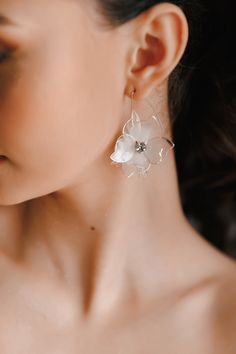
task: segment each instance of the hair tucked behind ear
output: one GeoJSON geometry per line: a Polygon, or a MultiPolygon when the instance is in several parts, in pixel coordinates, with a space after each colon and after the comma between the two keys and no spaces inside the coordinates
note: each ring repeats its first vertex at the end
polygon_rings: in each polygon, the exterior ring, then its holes
{"type": "MultiPolygon", "coordinates": [[[[170,115],[173,126],[173,135],[176,146],[176,157],[178,174],[183,206],[186,214],[195,227],[209,240],[220,249],[236,257],[236,82],[234,45],[235,41],[235,26],[233,1],[193,0],[170,0],[169,2],[180,6],[186,15],[189,26],[189,41],[185,52],[179,64],[170,76],[169,81],[169,105],[170,115]]],[[[152,6],[164,2],[156,0],[97,0],[100,12],[105,19],[108,26],[118,26],[134,18],[152,6]]]]}

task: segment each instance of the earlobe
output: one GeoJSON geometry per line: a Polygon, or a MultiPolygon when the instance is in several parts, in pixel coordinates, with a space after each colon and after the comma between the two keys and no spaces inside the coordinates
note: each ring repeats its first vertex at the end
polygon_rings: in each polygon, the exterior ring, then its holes
{"type": "Polygon", "coordinates": [[[128,86],[134,86],[137,90],[136,99],[146,97],[153,88],[165,81],[177,65],[185,51],[188,39],[188,27],[187,20],[182,10],[176,5],[169,3],[165,3],[154,6],[144,14],[140,15],[137,21],[138,26],[135,40],[138,44],[129,73],[128,86]]]}

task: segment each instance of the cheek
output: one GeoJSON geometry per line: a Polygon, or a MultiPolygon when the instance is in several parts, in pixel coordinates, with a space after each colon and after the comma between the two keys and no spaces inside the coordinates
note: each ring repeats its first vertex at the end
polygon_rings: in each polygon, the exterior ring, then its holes
{"type": "MultiPolygon", "coordinates": [[[[2,151],[9,157],[11,163],[8,167],[8,181],[9,189],[13,181],[26,199],[24,185],[29,192],[34,191],[35,195],[45,194],[63,186],[77,176],[103,152],[114,133],[115,127],[113,116],[114,108],[109,96],[111,90],[112,80],[108,79],[101,83],[105,76],[95,67],[89,73],[85,73],[86,64],[82,61],[72,60],[65,56],[56,61],[54,56],[48,56],[47,60],[39,58],[26,67],[22,69],[17,81],[12,84],[1,103],[0,111],[1,115],[1,130],[0,134],[2,151]]],[[[0,189],[0,194],[4,185],[3,179],[0,189]]],[[[88,59],[84,57],[84,61],[88,59]]]]}

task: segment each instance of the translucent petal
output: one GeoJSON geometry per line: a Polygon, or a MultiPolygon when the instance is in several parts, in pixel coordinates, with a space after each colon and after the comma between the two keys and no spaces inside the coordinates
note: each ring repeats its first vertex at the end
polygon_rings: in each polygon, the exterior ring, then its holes
{"type": "Polygon", "coordinates": [[[131,164],[128,161],[127,163],[123,163],[122,165],[122,169],[124,173],[128,178],[132,176],[136,173],[136,169],[137,169],[135,165],[131,164]]]}
{"type": "Polygon", "coordinates": [[[174,143],[169,140],[165,138],[156,137],[151,139],[150,139],[147,144],[147,148],[144,153],[149,161],[153,164],[157,164],[163,161],[167,155],[169,151],[173,149],[175,145],[174,144],[174,143]]]}
{"type": "Polygon", "coordinates": [[[120,167],[120,163],[119,163],[112,161],[111,160],[111,165],[116,167],[120,167]]]}
{"type": "Polygon", "coordinates": [[[135,165],[134,162],[138,162],[136,161],[141,159],[137,158],[133,161],[132,159],[126,163],[124,163],[123,162],[122,167],[124,174],[128,177],[130,177],[134,175],[138,175],[140,177],[147,177],[148,173],[147,171],[150,169],[151,165],[145,158],[145,164],[143,164],[135,165]]]}
{"type": "Polygon", "coordinates": [[[158,133],[157,136],[163,136],[164,132],[164,128],[163,124],[161,120],[158,116],[154,116],[153,114],[152,118],[154,119],[157,126],[158,133]]]}
{"type": "Polygon", "coordinates": [[[141,168],[137,168],[137,170],[138,176],[143,177],[147,177],[148,175],[148,170],[150,169],[151,165],[150,163],[149,166],[145,169],[141,168]]]}
{"type": "Polygon", "coordinates": [[[162,136],[163,131],[163,127],[161,122],[159,118],[154,116],[151,117],[145,120],[141,120],[137,112],[133,111],[132,116],[132,117],[125,125],[123,129],[123,133],[126,133],[131,135],[138,141],[142,142],[146,142],[150,139],[157,136],[162,136]]]}
{"type": "Polygon", "coordinates": [[[131,161],[129,162],[133,164],[139,168],[141,168],[145,170],[149,168],[150,163],[146,156],[145,156],[144,152],[140,153],[139,153],[135,151],[135,152],[133,156],[131,161]]]}
{"type": "Polygon", "coordinates": [[[115,162],[122,163],[129,161],[133,156],[135,151],[135,141],[132,136],[126,134],[121,136],[120,136],[117,140],[115,147],[115,151],[111,154],[110,158],[115,162]]]}
{"type": "Polygon", "coordinates": [[[158,121],[156,117],[153,116],[141,122],[141,128],[140,141],[145,142],[146,142],[154,137],[161,136],[162,130],[162,128],[158,121]]]}
{"type": "Polygon", "coordinates": [[[123,130],[123,134],[128,134],[134,137],[134,139],[139,140],[139,139],[141,135],[141,121],[139,116],[136,111],[133,110],[132,112],[132,116],[130,120],[128,120],[124,126],[123,130]]]}

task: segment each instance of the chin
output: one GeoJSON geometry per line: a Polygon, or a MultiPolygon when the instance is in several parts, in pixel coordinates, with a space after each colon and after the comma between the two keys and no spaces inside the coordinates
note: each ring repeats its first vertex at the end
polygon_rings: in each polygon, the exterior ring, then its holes
{"type": "Polygon", "coordinates": [[[33,199],[37,197],[36,196],[30,195],[27,193],[18,193],[18,195],[15,191],[13,194],[12,191],[8,193],[7,192],[6,188],[3,193],[0,189],[0,207],[7,206],[12,206],[17,205],[22,203],[33,199]]]}

